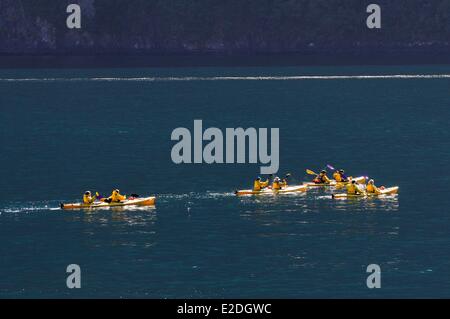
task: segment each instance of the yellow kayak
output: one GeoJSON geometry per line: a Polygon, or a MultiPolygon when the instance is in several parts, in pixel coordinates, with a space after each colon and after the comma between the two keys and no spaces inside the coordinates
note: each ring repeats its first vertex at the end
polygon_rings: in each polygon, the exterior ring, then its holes
{"type": "Polygon", "coordinates": [[[336,194],[332,194],[332,198],[336,199],[357,198],[379,197],[381,196],[397,194],[398,192],[399,186],[394,186],[396,187],[391,187],[380,190],[380,194],[371,193],[355,194],[348,194],[344,193],[336,194]]]}
{"type": "Polygon", "coordinates": [[[94,202],[93,204],[75,203],[63,204],[62,202],[60,205],[61,209],[68,209],[99,208],[114,207],[129,206],[133,205],[138,206],[150,206],[155,205],[156,197],[144,197],[142,198],[137,198],[129,199],[119,202],[113,202],[109,203],[105,202],[94,202]]]}
{"type": "Polygon", "coordinates": [[[274,190],[271,188],[266,188],[262,190],[258,191],[255,191],[251,189],[243,190],[239,190],[235,191],[236,196],[251,195],[268,195],[283,194],[288,193],[303,192],[307,191],[307,187],[306,184],[301,184],[303,185],[288,186],[284,188],[278,190],[274,190]]]}
{"type": "Polygon", "coordinates": [[[360,184],[364,184],[366,181],[366,177],[364,176],[360,176],[358,177],[354,177],[356,178],[349,177],[349,181],[345,182],[338,182],[334,180],[331,180],[330,183],[319,183],[309,182],[305,184],[309,187],[342,187],[346,185],[352,181],[353,180],[360,184]]]}

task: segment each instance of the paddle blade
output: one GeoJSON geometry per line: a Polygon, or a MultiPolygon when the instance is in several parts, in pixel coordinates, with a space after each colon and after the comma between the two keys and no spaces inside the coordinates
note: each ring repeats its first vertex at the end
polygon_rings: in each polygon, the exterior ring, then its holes
{"type": "Polygon", "coordinates": [[[319,175],[317,174],[313,171],[309,169],[306,169],[306,173],[310,175],[319,175]]]}
{"type": "Polygon", "coordinates": [[[329,168],[331,170],[335,170],[335,168],[329,164],[327,164],[327,168],[329,168]]]}

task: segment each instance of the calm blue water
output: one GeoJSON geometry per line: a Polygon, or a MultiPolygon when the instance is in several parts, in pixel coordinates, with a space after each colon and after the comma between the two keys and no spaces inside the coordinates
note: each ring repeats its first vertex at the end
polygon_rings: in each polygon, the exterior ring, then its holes
{"type": "Polygon", "coordinates": [[[324,68],[218,68],[63,70],[0,70],[0,194],[0,298],[83,297],[146,297],[150,298],[265,297],[287,298],[322,297],[450,297],[450,216],[449,212],[450,78],[379,79],[229,80],[204,81],[188,80],[183,77],[390,74],[450,74],[450,66],[416,67],[361,67],[324,68]],[[193,128],[193,119],[202,119],[204,127],[280,127],[280,174],[291,171],[294,182],[306,181],[305,168],[317,170],[328,164],[344,168],[352,175],[369,175],[385,186],[400,185],[400,195],[395,198],[348,201],[332,201],[327,190],[311,190],[305,194],[263,198],[235,198],[233,189],[250,187],[260,164],[174,165],[170,158],[172,130],[178,127],[193,128]],[[88,211],[62,211],[57,209],[59,202],[77,201],[87,188],[106,194],[117,187],[124,193],[156,194],[158,201],[155,208],[88,211]],[[82,289],[66,289],[66,265],[80,264],[82,272],[82,289]],[[366,288],[366,266],[373,263],[381,265],[382,289],[366,288]],[[182,77],[184,81],[151,81],[151,77],[182,77]],[[125,77],[146,77],[146,81],[120,81],[125,77]],[[92,77],[117,78],[113,81],[93,81],[92,77]],[[33,78],[48,78],[44,81],[22,81],[33,78]]]}

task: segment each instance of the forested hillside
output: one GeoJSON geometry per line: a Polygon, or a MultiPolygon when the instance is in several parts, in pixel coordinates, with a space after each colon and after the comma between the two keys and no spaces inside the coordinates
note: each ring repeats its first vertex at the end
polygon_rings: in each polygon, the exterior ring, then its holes
{"type": "Polygon", "coordinates": [[[362,51],[420,51],[447,52],[450,38],[450,0],[411,0],[405,1],[391,0],[173,0],[0,0],[0,53],[5,54],[59,54],[89,53],[93,54],[110,53],[205,53],[212,52],[228,54],[239,53],[333,52],[362,51]],[[382,29],[367,29],[366,24],[366,8],[369,3],[378,3],[382,9],[382,29]],[[66,6],[71,3],[79,4],[82,10],[81,29],[67,29],[66,24],[66,6]]]}

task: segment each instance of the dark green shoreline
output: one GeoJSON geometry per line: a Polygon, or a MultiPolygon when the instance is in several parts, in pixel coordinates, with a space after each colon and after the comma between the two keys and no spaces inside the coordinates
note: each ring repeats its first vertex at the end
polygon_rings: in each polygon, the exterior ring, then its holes
{"type": "Polygon", "coordinates": [[[244,54],[234,55],[208,54],[167,54],[163,55],[149,54],[68,55],[61,54],[53,55],[16,55],[0,54],[0,68],[4,69],[9,68],[129,68],[152,67],[211,67],[215,66],[228,67],[236,67],[281,66],[360,65],[405,65],[450,64],[450,54],[410,53],[403,53],[353,54],[303,54],[294,53],[290,54],[262,54],[248,55],[244,54]]]}

